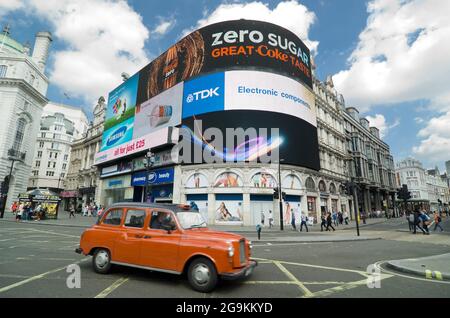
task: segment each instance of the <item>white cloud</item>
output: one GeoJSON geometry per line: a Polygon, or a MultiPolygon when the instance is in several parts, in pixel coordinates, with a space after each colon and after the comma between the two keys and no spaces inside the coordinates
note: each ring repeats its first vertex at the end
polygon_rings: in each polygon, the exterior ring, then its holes
{"type": "Polygon", "coordinates": [[[5,15],[11,11],[13,11],[19,9],[23,7],[23,2],[20,0],[0,0],[0,18],[5,15]]]}
{"type": "Polygon", "coordinates": [[[196,26],[188,30],[183,30],[183,36],[194,30],[207,25],[227,20],[246,19],[258,20],[277,24],[295,33],[308,47],[312,51],[317,52],[319,42],[310,40],[308,35],[309,29],[316,19],[316,15],[305,6],[296,1],[284,1],[279,3],[275,8],[271,10],[268,5],[261,2],[253,1],[255,2],[245,3],[221,4],[213,12],[203,11],[203,18],[198,21],[196,26]]]}
{"type": "Polygon", "coordinates": [[[433,104],[444,105],[449,108],[450,103],[444,104],[443,101],[450,102],[450,87],[448,83],[450,71],[450,1],[432,0],[374,0],[368,3],[369,16],[366,27],[359,36],[359,42],[349,59],[349,69],[341,71],[332,78],[339,92],[343,93],[349,104],[359,107],[363,111],[368,110],[371,105],[384,103],[388,104],[423,99],[430,99],[433,104]]]}
{"type": "Polygon", "coordinates": [[[174,26],[175,22],[175,20],[169,20],[167,21],[162,21],[152,30],[152,34],[157,34],[155,35],[161,36],[165,34],[174,26]]]}
{"type": "Polygon", "coordinates": [[[368,120],[371,127],[375,127],[379,129],[380,133],[380,138],[384,138],[388,134],[389,130],[399,125],[400,123],[399,119],[397,119],[391,124],[388,123],[385,118],[384,115],[380,114],[375,114],[375,116],[366,116],[367,121],[368,120]]]}
{"type": "Polygon", "coordinates": [[[142,17],[129,6],[126,1],[90,0],[73,0],[69,1],[51,0],[27,0],[31,10],[40,17],[49,21],[53,27],[52,31],[57,40],[64,42],[67,46],[64,50],[56,51],[51,48],[50,53],[54,62],[51,66],[50,77],[52,84],[56,85],[73,96],[81,97],[88,102],[96,101],[101,94],[107,98],[107,93],[121,83],[120,73],[125,72],[133,74],[146,64],[148,59],[144,49],[144,44],[149,36],[149,32],[142,22],[142,17]]]}

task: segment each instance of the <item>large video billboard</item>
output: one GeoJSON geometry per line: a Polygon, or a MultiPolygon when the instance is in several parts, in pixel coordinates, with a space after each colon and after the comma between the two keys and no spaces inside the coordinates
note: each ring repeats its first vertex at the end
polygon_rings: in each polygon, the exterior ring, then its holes
{"type": "Polygon", "coordinates": [[[190,34],[181,40],[140,71],[139,88],[137,102],[141,103],[182,81],[185,81],[192,77],[202,74],[235,69],[255,69],[268,71],[284,75],[304,83],[312,89],[312,81],[310,55],[310,51],[295,34],[279,26],[270,23],[248,20],[235,20],[213,24],[200,29],[190,34]]]}

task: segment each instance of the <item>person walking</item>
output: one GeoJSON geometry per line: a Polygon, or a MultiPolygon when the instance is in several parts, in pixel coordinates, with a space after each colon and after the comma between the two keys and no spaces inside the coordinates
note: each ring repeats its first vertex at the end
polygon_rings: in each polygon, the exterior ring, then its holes
{"type": "Polygon", "coordinates": [[[21,221],[24,210],[24,204],[22,203],[20,203],[17,210],[16,217],[16,222],[20,222],[21,221]]]}
{"type": "Polygon", "coordinates": [[[263,211],[261,211],[261,224],[264,228],[265,220],[265,215],[263,211]]]}
{"type": "Polygon", "coordinates": [[[296,222],[295,217],[295,213],[294,215],[293,211],[291,211],[291,223],[293,230],[296,230],[296,227],[295,220],[296,222]]]}
{"type": "Polygon", "coordinates": [[[422,227],[420,225],[421,220],[420,219],[420,212],[417,210],[416,210],[413,215],[414,221],[413,220],[414,225],[414,229],[413,234],[416,234],[417,226],[424,234],[426,233],[422,227]]]}
{"type": "Polygon", "coordinates": [[[434,220],[435,224],[433,232],[434,231],[436,231],[437,227],[439,227],[442,233],[443,229],[442,226],[440,224],[442,221],[442,219],[440,215],[436,212],[434,214],[434,220]]]}
{"type": "Polygon", "coordinates": [[[75,219],[75,214],[74,214],[75,212],[75,208],[73,204],[71,204],[69,208],[69,219],[73,216],[75,219]]]}
{"type": "Polygon", "coordinates": [[[336,227],[337,225],[337,214],[334,210],[332,213],[332,217],[333,223],[336,227]]]}
{"type": "Polygon", "coordinates": [[[273,214],[271,210],[269,210],[269,228],[272,228],[273,224],[273,214]]]}
{"type": "Polygon", "coordinates": [[[414,230],[414,213],[410,212],[407,212],[406,215],[407,221],[408,219],[409,230],[410,232],[414,230]]]}
{"type": "Polygon", "coordinates": [[[335,231],[335,229],[332,225],[332,220],[331,213],[328,212],[326,220],[327,220],[327,224],[326,231],[330,231],[329,229],[330,227],[334,230],[332,231],[335,231]]]}
{"type": "Polygon", "coordinates": [[[84,206],[83,204],[82,212],[82,216],[87,216],[88,214],[88,208],[86,204],[84,206]]]}
{"type": "Polygon", "coordinates": [[[340,225],[343,225],[343,216],[342,212],[338,212],[338,220],[340,225]]]}
{"type": "Polygon", "coordinates": [[[349,216],[347,211],[346,211],[343,213],[343,217],[346,225],[347,225],[349,224],[348,220],[349,222],[349,216]]]}
{"type": "Polygon", "coordinates": [[[321,216],[321,232],[323,232],[323,228],[325,228],[326,230],[327,226],[327,220],[325,215],[323,213],[321,216]]]}
{"type": "Polygon", "coordinates": [[[303,212],[301,215],[301,219],[300,232],[302,231],[303,225],[305,226],[306,230],[306,232],[309,232],[307,224],[308,218],[303,212]]]}
{"type": "Polygon", "coordinates": [[[425,230],[424,235],[430,235],[429,231],[428,226],[430,223],[430,217],[424,212],[426,211],[421,211],[419,217],[422,222],[423,229],[425,230]]]}

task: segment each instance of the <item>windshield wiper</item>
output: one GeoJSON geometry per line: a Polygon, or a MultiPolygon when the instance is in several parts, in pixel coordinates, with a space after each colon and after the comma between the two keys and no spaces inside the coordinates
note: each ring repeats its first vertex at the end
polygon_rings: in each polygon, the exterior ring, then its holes
{"type": "Polygon", "coordinates": [[[204,227],[201,225],[206,224],[206,222],[201,222],[203,223],[191,225],[188,229],[197,228],[204,227]]]}

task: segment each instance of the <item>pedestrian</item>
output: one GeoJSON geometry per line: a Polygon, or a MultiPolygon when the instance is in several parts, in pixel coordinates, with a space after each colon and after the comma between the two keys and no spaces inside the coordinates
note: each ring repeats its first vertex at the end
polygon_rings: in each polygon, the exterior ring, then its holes
{"type": "Polygon", "coordinates": [[[424,212],[426,211],[421,211],[419,217],[422,222],[423,229],[425,230],[424,235],[428,235],[430,234],[429,231],[428,226],[430,223],[430,217],[424,212]]]}
{"type": "Polygon", "coordinates": [[[321,217],[321,232],[323,232],[323,228],[325,228],[326,230],[327,226],[327,220],[324,214],[322,214],[321,217]]]}
{"type": "Polygon", "coordinates": [[[420,212],[417,210],[416,210],[413,215],[414,219],[414,229],[413,234],[417,234],[416,233],[417,226],[424,234],[426,233],[422,227],[420,225],[421,220],[420,219],[420,212]]]}
{"type": "Polygon", "coordinates": [[[18,208],[16,215],[16,222],[20,222],[21,221],[24,210],[24,205],[25,204],[21,203],[18,208]]]}
{"type": "Polygon", "coordinates": [[[343,217],[346,225],[350,224],[348,223],[349,219],[348,213],[346,210],[343,214],[343,217]]]}
{"type": "Polygon", "coordinates": [[[69,211],[69,219],[73,216],[75,219],[75,213],[74,215],[75,211],[75,208],[73,204],[71,206],[70,204],[69,211]]]}
{"type": "Polygon", "coordinates": [[[258,240],[260,240],[262,227],[261,226],[259,223],[256,227],[257,234],[258,238],[258,240]]]}
{"type": "Polygon", "coordinates": [[[361,212],[361,217],[364,225],[365,223],[366,225],[366,212],[361,212]]]}
{"type": "Polygon", "coordinates": [[[18,206],[17,202],[14,201],[11,206],[10,208],[13,214],[16,214],[18,207],[18,206]]]}
{"type": "Polygon", "coordinates": [[[436,231],[436,228],[439,227],[442,233],[443,229],[442,226],[439,224],[443,221],[442,220],[441,216],[437,213],[435,211],[434,216],[434,220],[435,224],[433,232],[434,231],[436,231]]]}
{"type": "Polygon", "coordinates": [[[303,225],[305,226],[306,230],[306,232],[309,232],[307,224],[308,218],[303,212],[301,215],[301,220],[300,231],[302,231],[303,225]]]}
{"type": "Polygon", "coordinates": [[[332,220],[331,213],[328,212],[326,220],[327,220],[327,224],[326,231],[330,231],[329,228],[330,226],[333,230],[334,232],[335,230],[335,229],[332,225],[332,220]]]}
{"type": "Polygon", "coordinates": [[[332,219],[335,226],[337,226],[337,214],[334,210],[332,213],[332,219]]]}
{"type": "Polygon", "coordinates": [[[91,204],[89,205],[87,205],[88,212],[88,216],[92,216],[94,215],[93,212],[93,205],[91,204]]]}
{"type": "Polygon", "coordinates": [[[271,210],[269,210],[269,228],[272,228],[274,219],[273,218],[273,214],[271,210]]]}
{"type": "Polygon", "coordinates": [[[261,223],[264,228],[265,220],[265,215],[263,211],[261,211],[261,223]]]}
{"type": "Polygon", "coordinates": [[[293,230],[296,230],[296,226],[295,221],[296,221],[295,218],[295,213],[294,215],[293,210],[291,210],[291,223],[293,230]]]}
{"type": "Polygon", "coordinates": [[[343,225],[343,216],[342,212],[338,212],[338,220],[340,225],[343,225]]]}
{"type": "Polygon", "coordinates": [[[89,215],[88,214],[88,208],[86,204],[84,205],[83,206],[82,211],[82,215],[85,216],[89,215]]]}
{"type": "Polygon", "coordinates": [[[407,221],[408,219],[409,230],[410,232],[413,231],[414,227],[414,213],[410,212],[407,212],[406,215],[407,221]]]}

